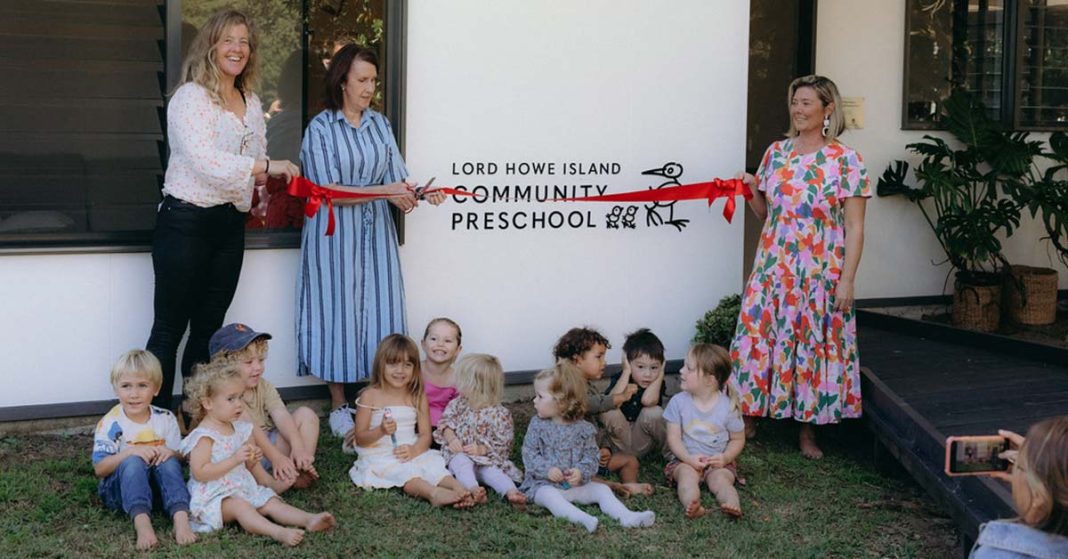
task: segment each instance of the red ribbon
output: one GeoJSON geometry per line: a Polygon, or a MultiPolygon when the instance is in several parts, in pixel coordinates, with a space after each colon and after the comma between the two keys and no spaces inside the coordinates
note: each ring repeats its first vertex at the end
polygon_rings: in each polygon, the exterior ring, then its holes
{"type": "MultiPolygon", "coordinates": [[[[293,177],[287,187],[288,194],[294,197],[307,198],[304,207],[304,214],[309,218],[315,216],[325,200],[328,216],[328,221],[325,236],[333,236],[335,229],[335,218],[333,210],[333,199],[355,199],[388,198],[393,197],[389,195],[364,193],[358,193],[333,189],[321,186],[303,177],[293,177]]],[[[473,193],[446,187],[441,187],[423,191],[423,195],[440,191],[446,195],[459,196],[474,196],[473,193]]]]}
{"type": "Polygon", "coordinates": [[[707,199],[710,208],[717,198],[726,198],[723,214],[726,220],[730,223],[736,208],[736,202],[735,197],[740,195],[747,200],[752,199],[752,191],[739,179],[714,179],[709,182],[672,186],[614,194],[574,198],[554,199],[554,201],[585,202],[657,202],[707,199]]]}

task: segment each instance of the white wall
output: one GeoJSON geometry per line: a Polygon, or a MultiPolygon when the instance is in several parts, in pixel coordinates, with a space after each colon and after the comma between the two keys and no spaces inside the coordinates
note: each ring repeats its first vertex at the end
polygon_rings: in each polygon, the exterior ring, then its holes
{"type": "MultiPolygon", "coordinates": [[[[511,2],[468,0],[447,2],[412,2],[409,18],[407,149],[412,176],[448,185],[574,183],[574,177],[483,175],[472,177],[450,175],[452,162],[603,161],[622,163],[621,175],[593,177],[591,182],[608,184],[608,192],[621,192],[659,184],[639,172],[675,160],[685,166],[684,182],[732,176],[744,163],[745,89],[723,85],[747,83],[748,3],[731,0],[660,3],[630,0],[511,2]]],[[[570,327],[586,324],[599,328],[618,349],[625,333],[646,325],[663,338],[671,358],[683,357],[696,320],[723,295],[740,290],[741,218],[728,226],[720,215],[722,201],[710,212],[702,202],[677,203],[676,216],[693,220],[682,233],[670,227],[646,228],[642,209],[636,230],[607,230],[602,216],[595,229],[524,231],[452,231],[451,212],[471,208],[471,203],[419,210],[409,223],[403,255],[413,333],[435,315],[453,316],[464,328],[464,349],[499,354],[508,370],[542,368],[551,363],[551,348],[557,337],[570,327]]],[[[492,209],[503,211],[590,210],[601,216],[612,205],[552,203],[528,204],[500,203],[492,209]]]]}
{"type": "MultiPolygon", "coordinates": [[[[146,344],[152,320],[153,275],[150,254],[84,254],[0,256],[0,305],[4,318],[0,324],[0,407],[108,399],[113,397],[108,378],[111,365],[122,352],[146,344]]],[[[240,285],[227,317],[228,321],[241,320],[273,334],[266,377],[286,387],[307,382],[295,376],[294,306],[296,250],[259,250],[246,252],[240,285]]]]}
{"type": "MultiPolygon", "coordinates": [[[[746,105],[745,83],[748,42],[748,3],[735,0],[686,0],[668,4],[629,0],[515,2],[459,0],[409,3],[407,131],[408,163],[415,179],[438,176],[437,185],[599,182],[615,193],[660,183],[639,173],[672,160],[684,164],[683,182],[730,176],[743,167],[746,105]],[[563,177],[450,177],[452,161],[619,162],[619,176],[563,177]]],[[[497,203],[493,211],[594,211],[597,228],[524,231],[452,231],[451,214],[474,206],[450,202],[438,208],[422,207],[407,218],[407,243],[402,249],[412,334],[418,337],[429,318],[443,314],[457,319],[465,330],[464,349],[499,354],[507,371],[548,366],[552,344],[569,326],[596,325],[618,348],[625,332],[648,325],[665,340],[669,358],[682,357],[696,320],[722,296],[740,290],[741,216],[728,226],[721,217],[722,201],[709,211],[702,202],[679,202],[675,217],[693,220],[685,230],[646,227],[642,210],[636,230],[607,230],[603,219],[607,204],[497,203]]],[[[149,254],[0,255],[0,407],[106,399],[113,396],[106,375],[115,358],[124,350],[145,345],[152,320],[152,268],[149,254]]],[[[226,321],[240,320],[273,334],[266,376],[281,387],[313,382],[295,377],[294,306],[296,250],[247,251],[241,282],[226,321]]]]}
{"type": "MultiPolygon", "coordinates": [[[[918,159],[905,151],[905,144],[921,140],[926,131],[901,131],[903,77],[905,0],[822,0],[818,2],[816,72],[834,80],[844,97],[865,97],[865,129],[847,131],[842,140],[857,149],[863,156],[874,185],[891,161],[906,158],[914,168],[918,159]]],[[[880,198],[873,196],[868,205],[864,253],[857,280],[857,296],[862,298],[934,295],[943,293],[949,265],[934,266],[945,259],[930,229],[915,205],[900,197],[880,198]]],[[[1068,287],[1068,271],[1060,264],[1047,244],[1037,240],[1045,235],[1043,227],[1025,214],[1020,228],[1005,244],[1007,258],[1013,263],[1056,268],[1060,273],[1060,288],[1068,287]]],[[[933,133],[947,138],[946,133],[933,133]]],[[[946,289],[952,289],[952,279],[946,289]]]]}

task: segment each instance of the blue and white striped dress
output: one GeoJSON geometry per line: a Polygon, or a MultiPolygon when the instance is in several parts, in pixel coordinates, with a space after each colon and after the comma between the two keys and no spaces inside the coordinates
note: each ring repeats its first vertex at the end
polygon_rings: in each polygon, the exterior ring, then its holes
{"type": "MultiPolygon", "coordinates": [[[[325,381],[349,383],[368,378],[376,348],[381,339],[391,333],[407,333],[404,292],[394,221],[387,200],[376,200],[368,203],[335,207],[336,227],[334,236],[324,236],[328,215],[324,205],[313,218],[306,219],[302,234],[300,267],[297,282],[297,337],[298,375],[313,375],[325,381]]],[[[366,109],[358,129],[350,125],[341,111],[323,111],[310,122],[302,142],[301,161],[305,177],[320,185],[369,186],[387,184],[405,179],[408,173],[388,121],[381,113],[366,109]]]]}

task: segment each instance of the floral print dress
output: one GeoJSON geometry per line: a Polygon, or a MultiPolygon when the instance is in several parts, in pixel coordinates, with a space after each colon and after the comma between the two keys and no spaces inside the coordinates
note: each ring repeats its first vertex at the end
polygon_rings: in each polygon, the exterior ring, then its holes
{"type": "Polygon", "coordinates": [[[489,406],[478,409],[473,408],[465,397],[459,395],[446,406],[434,433],[434,439],[441,447],[441,452],[447,465],[455,455],[449,448],[444,436],[444,429],[452,429],[460,441],[466,444],[476,443],[487,448],[487,454],[478,456],[467,455],[478,466],[492,466],[500,468],[507,476],[517,483],[522,481],[523,473],[509,460],[514,440],[514,427],[511,413],[503,405],[489,406]]]}
{"type": "Polygon", "coordinates": [[[759,190],[765,193],[769,211],[760,239],[752,273],[746,285],[735,335],[730,351],[734,373],[731,380],[739,394],[743,414],[822,424],[835,423],[842,419],[861,416],[859,365],[854,308],[844,312],[833,312],[835,292],[845,261],[845,198],[871,196],[870,182],[859,153],[835,140],[814,153],[800,154],[793,150],[793,141],[789,139],[773,143],[764,155],[756,176],[759,190]]]}
{"type": "MultiPolygon", "coordinates": [[[[221,506],[224,499],[231,497],[243,499],[258,509],[277,495],[269,488],[259,485],[243,461],[221,477],[211,481],[201,482],[190,476],[188,487],[191,498],[189,513],[192,529],[197,532],[208,532],[220,529],[223,525],[221,506]]],[[[193,430],[182,442],[180,448],[181,454],[188,457],[202,437],[212,439],[211,463],[217,463],[228,459],[252,438],[253,424],[243,421],[233,422],[233,433],[228,435],[202,425],[193,430]]]]}

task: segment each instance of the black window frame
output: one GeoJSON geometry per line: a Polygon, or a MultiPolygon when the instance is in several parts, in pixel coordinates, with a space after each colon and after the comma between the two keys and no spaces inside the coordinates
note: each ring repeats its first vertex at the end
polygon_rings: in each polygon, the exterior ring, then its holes
{"type": "MultiPolygon", "coordinates": [[[[1022,20],[1021,11],[1027,9],[1026,0],[1003,0],[1005,4],[1003,18],[1001,65],[999,108],[997,119],[1003,126],[1014,131],[1043,132],[1068,131],[1068,123],[1062,126],[1034,125],[1021,125],[1021,114],[1017,109],[1021,101],[1021,88],[1022,78],[1017,75],[1019,65],[1027,47],[1024,43],[1024,35],[1021,31],[1022,20]]],[[[908,101],[909,103],[911,33],[910,16],[918,7],[919,0],[905,0],[904,61],[901,110],[901,130],[946,130],[945,125],[935,122],[914,122],[909,120],[908,101]]],[[[962,18],[965,14],[957,12],[962,6],[967,8],[967,0],[949,0],[953,6],[953,18],[962,18]]],[[[964,63],[953,55],[953,73],[957,73],[964,63]]],[[[958,81],[958,76],[952,76],[952,81],[958,81]]],[[[950,87],[960,87],[957,82],[950,87]]]]}
{"type": "MultiPolygon", "coordinates": [[[[46,234],[36,234],[30,237],[18,235],[0,235],[0,255],[45,254],[85,254],[142,253],[151,251],[152,230],[138,231],[90,232],[46,234]]],[[[384,114],[391,121],[400,150],[405,153],[404,118],[406,55],[407,0],[388,0],[384,3],[386,11],[385,24],[384,74],[384,114]]],[[[165,91],[171,91],[178,82],[181,64],[181,44],[182,0],[166,0],[164,6],[164,73],[166,77],[165,91]]],[[[249,229],[246,233],[246,249],[287,249],[300,247],[300,231],[271,232],[249,229]]],[[[309,50],[308,0],[303,0],[301,4],[304,24],[302,39],[306,70],[309,50]]],[[[404,240],[403,214],[395,211],[394,216],[400,243],[404,240]]],[[[307,71],[302,75],[302,89],[307,92],[307,71]]],[[[164,123],[163,148],[166,152],[166,132],[164,123]]],[[[307,99],[305,94],[302,114],[306,114],[307,99]]],[[[302,118],[302,130],[307,124],[307,118],[302,118]]]]}

